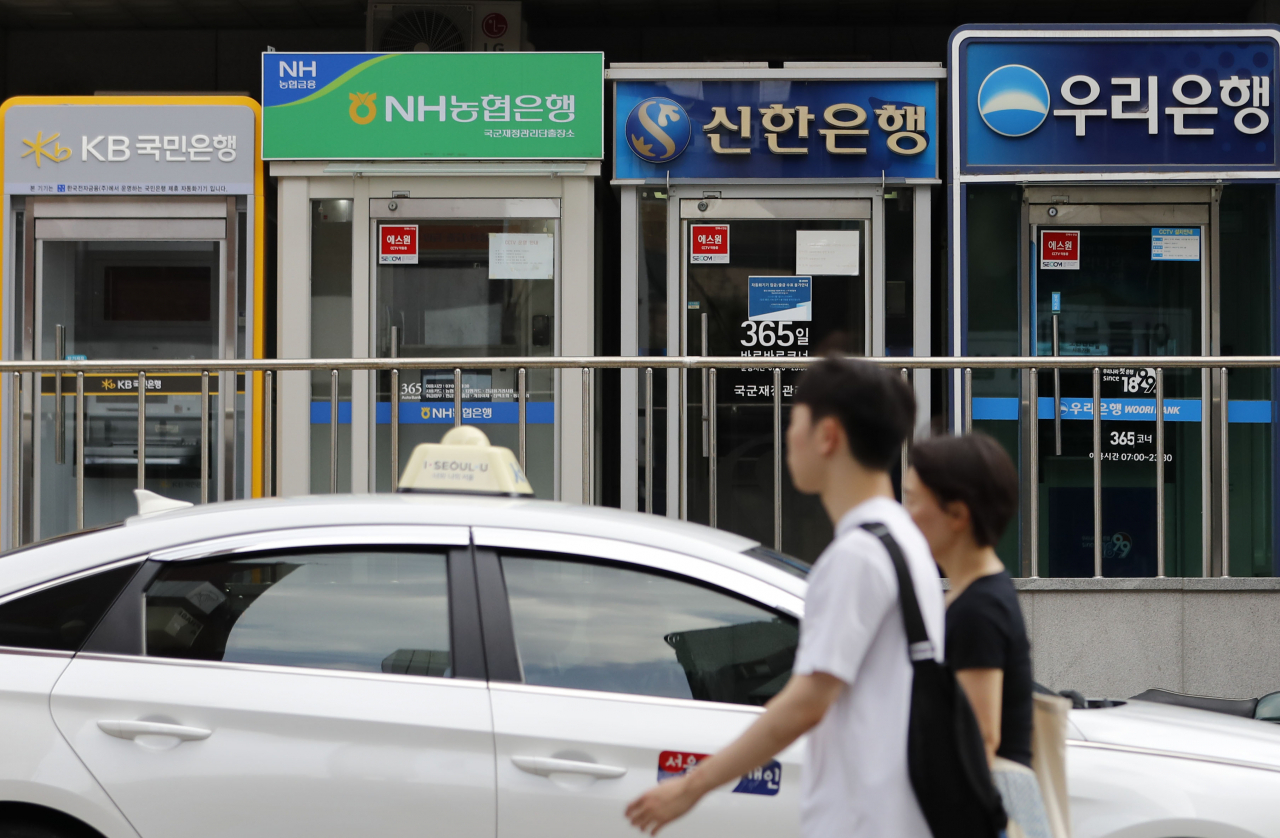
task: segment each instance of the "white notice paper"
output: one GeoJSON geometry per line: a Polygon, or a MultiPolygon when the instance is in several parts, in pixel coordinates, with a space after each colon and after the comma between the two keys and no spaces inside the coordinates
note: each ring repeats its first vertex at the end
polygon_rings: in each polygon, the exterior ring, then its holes
{"type": "Polygon", "coordinates": [[[554,235],[529,233],[489,233],[489,279],[554,279],[554,235]]]}
{"type": "Polygon", "coordinates": [[[827,231],[797,230],[796,235],[796,275],[827,275],[858,276],[860,272],[860,231],[853,230],[827,231]]]}

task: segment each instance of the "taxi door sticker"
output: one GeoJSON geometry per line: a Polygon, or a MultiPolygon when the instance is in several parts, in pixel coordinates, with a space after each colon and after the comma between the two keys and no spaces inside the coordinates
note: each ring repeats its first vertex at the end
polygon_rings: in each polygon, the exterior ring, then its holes
{"type": "MultiPolygon", "coordinates": [[[[757,768],[742,777],[732,791],[738,793],[772,796],[777,794],[780,788],[782,770],[779,762],[772,760],[765,765],[757,768]]],[[[659,754],[657,778],[659,782],[684,774],[709,755],[683,752],[665,751],[659,754]]]]}

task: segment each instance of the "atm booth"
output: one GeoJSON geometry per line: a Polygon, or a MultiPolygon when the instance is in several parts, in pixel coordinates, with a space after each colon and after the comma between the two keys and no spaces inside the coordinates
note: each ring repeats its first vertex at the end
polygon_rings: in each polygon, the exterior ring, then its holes
{"type": "MultiPolygon", "coordinates": [[[[267,53],[263,54],[264,155],[279,186],[278,346],[281,358],[547,357],[594,354],[594,184],[603,154],[603,56],[599,53],[267,53]]],[[[389,491],[417,443],[438,442],[454,423],[454,370],[427,371],[399,369],[398,453],[392,463],[391,372],[343,371],[338,378],[339,425],[330,425],[332,381],[329,371],[282,373],[279,394],[280,435],[276,462],[281,494],[389,491]],[[335,429],[338,446],[336,463],[331,457],[335,429]]],[[[538,497],[582,500],[581,453],[584,420],[580,381],[547,369],[529,369],[525,381],[527,408],[526,472],[538,497]]],[[[477,367],[462,370],[462,422],[480,425],[494,444],[518,450],[518,369],[477,367]]]]}
{"type": "MultiPolygon", "coordinates": [[[[1275,355],[1277,193],[1276,92],[1279,33],[1275,27],[972,27],[960,28],[951,38],[951,260],[949,300],[951,355],[1096,355],[1101,373],[1102,576],[1157,576],[1155,369],[1127,366],[1124,356],[1275,355]]],[[[1271,576],[1276,572],[1274,375],[1268,370],[1237,370],[1227,375],[1228,463],[1221,459],[1223,383],[1221,371],[1165,370],[1164,571],[1167,576],[1271,576]],[[1223,561],[1224,492],[1228,506],[1227,562],[1223,561]]],[[[1023,464],[1022,526],[1010,530],[998,551],[1015,574],[1030,575],[1031,537],[1038,528],[1039,576],[1094,576],[1092,372],[1061,372],[1056,423],[1053,373],[1038,373],[1038,429],[1027,429],[1030,375],[1003,370],[973,371],[972,426],[998,437],[1023,464]],[[1038,508],[1032,509],[1028,462],[1032,432],[1038,437],[1038,508]]],[[[960,375],[952,379],[952,426],[963,425],[960,375]]]]}
{"type": "MultiPolygon", "coordinates": [[[[104,97],[14,98],[0,106],[4,137],[3,294],[3,356],[6,360],[225,359],[261,357],[262,171],[256,152],[258,104],[245,97],[104,97]]],[[[5,545],[55,536],[77,528],[76,469],[84,469],[84,526],[104,525],[135,513],[139,469],[137,379],[127,375],[86,375],[85,447],[81,458],[74,447],[76,376],[58,377],[23,375],[20,428],[12,429],[12,408],[4,410],[2,501],[5,545]]],[[[174,498],[196,502],[260,494],[259,441],[246,418],[256,410],[254,388],[232,374],[211,375],[208,484],[201,486],[201,375],[149,375],[145,422],[145,487],[174,498]]],[[[4,405],[12,405],[13,379],[4,377],[4,405]]]]}
{"type": "MultiPolygon", "coordinates": [[[[611,64],[608,74],[615,90],[613,183],[622,196],[622,354],[627,355],[682,355],[805,357],[830,348],[865,356],[930,355],[930,218],[934,190],[938,189],[938,86],[946,71],[937,64],[789,63],[776,70],[762,62],[725,64],[611,64]]],[[[816,500],[798,495],[782,477],[781,528],[775,520],[775,478],[779,477],[773,432],[772,372],[716,371],[714,451],[710,434],[709,375],[687,375],[687,438],[680,445],[679,373],[654,372],[653,440],[645,439],[645,374],[623,371],[621,440],[622,507],[712,524],[812,560],[830,538],[830,527],[816,500]]],[[[931,417],[929,375],[914,376],[922,427],[931,417]]],[[[786,370],[781,385],[784,424],[798,372],[786,370]]]]}

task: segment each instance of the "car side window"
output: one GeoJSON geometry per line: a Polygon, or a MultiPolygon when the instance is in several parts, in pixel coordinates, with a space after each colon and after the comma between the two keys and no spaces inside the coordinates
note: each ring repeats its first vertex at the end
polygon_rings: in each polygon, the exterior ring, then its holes
{"type": "Polygon", "coordinates": [[[447,557],[446,551],[414,550],[345,549],[291,553],[193,563],[175,563],[165,566],[145,591],[146,654],[150,656],[445,677],[451,676],[447,557]]]}
{"type": "Polygon", "coordinates": [[[797,621],[726,593],[666,575],[599,562],[538,555],[502,555],[501,562],[511,609],[516,644],[525,684],[754,705],[762,705],[782,688],[790,674],[798,641],[797,621]]]}
{"type": "Polygon", "coordinates": [[[137,570],[139,564],[135,563],[80,577],[22,596],[0,605],[0,646],[67,651],[77,651],[91,631],[137,570]]]}

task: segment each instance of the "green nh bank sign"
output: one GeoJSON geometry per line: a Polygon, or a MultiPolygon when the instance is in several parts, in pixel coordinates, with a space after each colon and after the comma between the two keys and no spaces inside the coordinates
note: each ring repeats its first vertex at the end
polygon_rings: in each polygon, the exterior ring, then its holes
{"type": "Polygon", "coordinates": [[[377,160],[382,159],[603,159],[603,53],[263,53],[262,158],[267,159],[377,160]]]}

